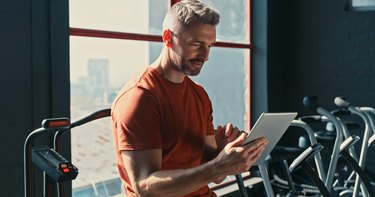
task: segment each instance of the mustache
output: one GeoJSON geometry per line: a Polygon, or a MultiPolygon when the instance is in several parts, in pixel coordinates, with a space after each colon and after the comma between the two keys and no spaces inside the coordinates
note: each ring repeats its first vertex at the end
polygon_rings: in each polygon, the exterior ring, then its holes
{"type": "Polygon", "coordinates": [[[198,58],[195,59],[189,60],[195,62],[199,62],[203,64],[205,62],[204,59],[198,58]]]}

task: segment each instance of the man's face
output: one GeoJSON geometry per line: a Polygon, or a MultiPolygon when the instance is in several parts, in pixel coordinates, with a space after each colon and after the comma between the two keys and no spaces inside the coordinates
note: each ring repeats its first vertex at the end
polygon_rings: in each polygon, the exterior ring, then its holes
{"type": "Polygon", "coordinates": [[[176,69],[185,74],[191,76],[195,76],[199,74],[204,62],[208,60],[211,46],[215,43],[216,39],[216,29],[214,25],[195,23],[197,24],[192,24],[190,28],[185,28],[185,30],[178,34],[173,36],[172,50],[173,51],[170,55],[171,60],[174,65],[176,69]]]}

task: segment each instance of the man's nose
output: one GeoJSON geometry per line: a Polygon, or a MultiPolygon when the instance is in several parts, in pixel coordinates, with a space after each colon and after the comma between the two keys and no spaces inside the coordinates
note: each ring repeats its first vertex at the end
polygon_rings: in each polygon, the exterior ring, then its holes
{"type": "Polygon", "coordinates": [[[210,48],[208,47],[202,47],[200,53],[201,58],[205,61],[208,61],[209,57],[210,48]]]}

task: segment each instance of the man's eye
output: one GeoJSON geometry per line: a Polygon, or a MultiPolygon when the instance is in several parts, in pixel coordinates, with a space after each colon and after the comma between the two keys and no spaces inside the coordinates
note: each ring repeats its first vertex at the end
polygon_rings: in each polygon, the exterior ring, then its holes
{"type": "Polygon", "coordinates": [[[202,45],[199,43],[193,43],[192,45],[196,47],[200,47],[202,45]]]}

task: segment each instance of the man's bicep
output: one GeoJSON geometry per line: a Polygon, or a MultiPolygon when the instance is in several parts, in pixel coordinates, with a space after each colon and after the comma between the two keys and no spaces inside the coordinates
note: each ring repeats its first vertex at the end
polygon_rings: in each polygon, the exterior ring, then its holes
{"type": "Polygon", "coordinates": [[[141,181],[145,179],[152,173],[161,169],[161,165],[162,157],[161,149],[149,149],[151,150],[129,151],[121,151],[122,155],[122,157],[127,173],[132,184],[134,186],[135,183],[141,181]]]}
{"type": "Polygon", "coordinates": [[[112,122],[118,142],[119,150],[125,150],[132,149],[136,150],[157,149],[162,147],[161,132],[161,108],[155,97],[149,92],[141,88],[134,88],[122,96],[118,101],[116,105],[113,109],[112,122]]]}

